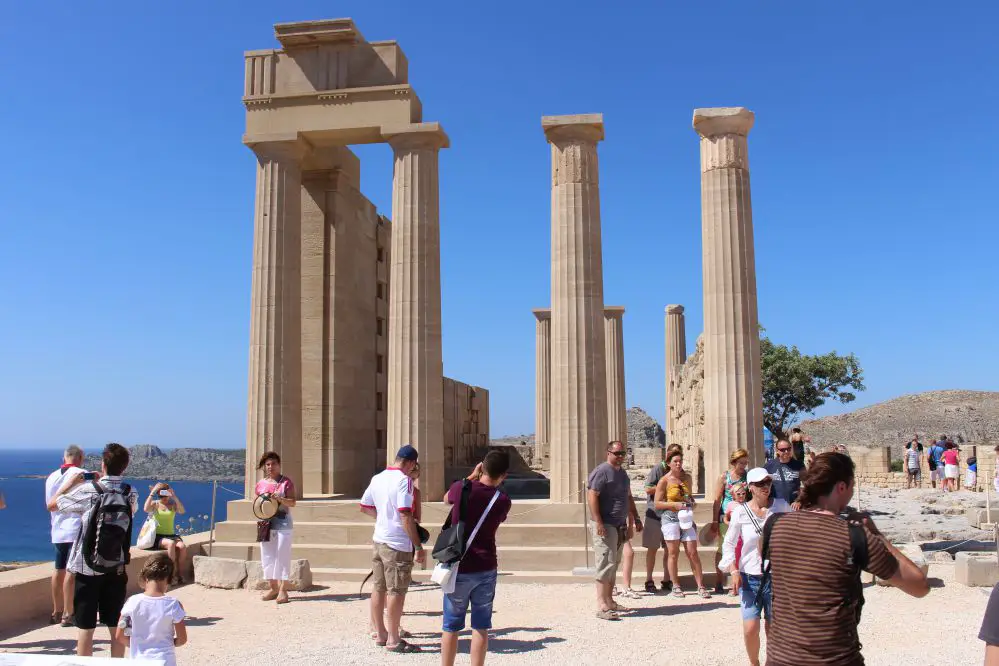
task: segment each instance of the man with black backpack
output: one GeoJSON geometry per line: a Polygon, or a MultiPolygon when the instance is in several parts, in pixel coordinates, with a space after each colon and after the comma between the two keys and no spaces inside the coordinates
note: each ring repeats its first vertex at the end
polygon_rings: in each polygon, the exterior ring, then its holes
{"type": "Polygon", "coordinates": [[[129,463],[129,451],[119,444],[111,443],[104,448],[102,456],[102,470],[100,474],[80,471],[66,480],[49,504],[50,510],[82,514],[82,526],[70,552],[68,570],[75,575],[74,604],[74,621],[78,629],[77,656],[91,656],[93,651],[93,637],[99,614],[101,623],[107,626],[111,634],[111,657],[124,657],[124,646],[115,640],[115,631],[127,594],[127,575],[124,567],[128,564],[132,532],[132,519],[137,507],[137,492],[121,479],[129,463]]]}
{"type": "Polygon", "coordinates": [[[880,533],[868,515],[849,511],[849,503],[854,493],[854,464],[848,456],[837,451],[820,454],[803,473],[799,511],[774,515],[765,524],[760,544],[761,557],[764,561],[764,576],[770,576],[772,595],[772,619],[767,641],[767,666],[809,666],[823,664],[857,666],[864,664],[857,627],[863,602],[860,571],[867,571],[911,596],[924,597],[929,591],[926,575],[880,533]]]}

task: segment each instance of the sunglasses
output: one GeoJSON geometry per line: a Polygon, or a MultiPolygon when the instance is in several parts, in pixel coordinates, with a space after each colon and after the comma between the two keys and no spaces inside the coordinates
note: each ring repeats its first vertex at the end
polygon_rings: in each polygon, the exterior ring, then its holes
{"type": "Polygon", "coordinates": [[[612,451],[611,454],[617,457],[622,457],[624,456],[626,452],[624,451],[612,451]]]}
{"type": "Polygon", "coordinates": [[[768,479],[763,481],[755,483],[750,484],[750,486],[759,487],[764,487],[771,486],[772,484],[772,480],[768,479]]]}
{"type": "Polygon", "coordinates": [[[777,450],[780,453],[784,453],[791,452],[792,448],[779,447],[777,450]]]}

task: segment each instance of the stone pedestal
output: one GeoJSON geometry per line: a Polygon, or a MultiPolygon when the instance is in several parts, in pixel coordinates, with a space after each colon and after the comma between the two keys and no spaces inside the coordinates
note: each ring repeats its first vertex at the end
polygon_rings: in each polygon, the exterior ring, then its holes
{"type": "Polygon", "coordinates": [[[665,315],[666,347],[665,351],[666,403],[666,423],[667,445],[675,443],[679,440],[676,431],[676,404],[677,373],[681,365],[685,364],[686,356],[685,320],[684,306],[675,304],[666,306],[665,315]]]}
{"type": "Polygon", "coordinates": [[[283,473],[298,482],[302,479],[302,428],[300,291],[301,287],[300,242],[301,171],[299,165],[302,147],[296,140],[252,145],[258,161],[254,229],[253,265],[252,269],[248,415],[246,449],[247,471],[245,486],[247,497],[253,497],[253,489],[258,476],[249,472],[256,469],[259,457],[266,451],[273,450],[281,456],[283,473]]]}
{"type": "Polygon", "coordinates": [[[551,310],[546,308],[533,310],[536,320],[536,373],[535,396],[536,415],[535,438],[535,456],[542,469],[550,469],[550,405],[551,392],[550,388],[551,366],[551,310]]]}
{"type": "Polygon", "coordinates": [[[542,118],[542,125],[551,147],[552,166],[551,215],[552,244],[551,399],[551,502],[581,502],[588,471],[604,458],[607,441],[607,407],[598,165],[596,144],[603,138],[602,115],[552,116],[542,118]]]}
{"type": "Polygon", "coordinates": [[[437,123],[416,123],[399,127],[383,128],[383,135],[394,150],[393,208],[390,262],[387,447],[389,464],[400,446],[409,443],[419,450],[422,473],[421,488],[427,501],[442,499],[444,488],[443,409],[438,168],[439,150],[448,146],[448,138],[437,123]]]}
{"type": "Polygon", "coordinates": [[[623,333],[623,315],[626,308],[618,306],[609,306],[604,309],[605,358],[607,393],[608,415],[608,442],[618,440],[628,447],[628,429],[627,425],[623,333]]]}
{"type": "Polygon", "coordinates": [[[702,219],[705,363],[704,392],[705,416],[705,471],[708,479],[715,479],[726,467],[730,451],[745,447],[750,453],[751,466],[763,464],[761,376],[754,249],[747,140],[755,116],[749,110],[738,107],[699,109],[694,112],[693,125],[700,137],[702,184],[702,219]]]}

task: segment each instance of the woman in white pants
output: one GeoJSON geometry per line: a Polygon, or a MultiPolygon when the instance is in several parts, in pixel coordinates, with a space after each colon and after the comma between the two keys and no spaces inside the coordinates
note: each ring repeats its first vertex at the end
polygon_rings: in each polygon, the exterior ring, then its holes
{"type": "Polygon", "coordinates": [[[271,528],[269,541],[261,542],[261,561],[264,579],[269,583],[270,589],[261,597],[265,601],[275,600],[279,605],[289,601],[286,589],[286,583],[290,576],[293,519],[290,510],[296,503],[296,491],[292,480],[282,475],[280,455],[270,450],[261,456],[258,466],[264,473],[264,478],[257,482],[255,491],[258,496],[268,494],[280,505],[277,514],[270,519],[271,528]]]}

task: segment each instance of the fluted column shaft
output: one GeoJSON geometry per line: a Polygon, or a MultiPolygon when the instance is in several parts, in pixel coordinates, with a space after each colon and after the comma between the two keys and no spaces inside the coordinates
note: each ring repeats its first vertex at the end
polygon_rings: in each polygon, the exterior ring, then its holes
{"type": "Polygon", "coordinates": [[[701,138],[703,276],[704,290],[704,338],[705,472],[708,479],[716,478],[726,468],[728,456],[734,449],[747,448],[752,466],[763,462],[761,377],[754,249],[747,140],[755,116],[744,108],[697,109],[694,114],[694,127],[701,138]]]}
{"type": "Polygon", "coordinates": [[[608,441],[617,440],[628,446],[628,429],[627,425],[623,333],[623,307],[606,307],[604,311],[605,352],[608,416],[608,441]]]}
{"type": "Polygon", "coordinates": [[[675,428],[676,417],[675,413],[676,405],[675,391],[676,387],[676,374],[686,361],[686,347],[684,307],[680,305],[668,305],[665,310],[666,351],[665,355],[666,361],[666,420],[667,440],[670,445],[680,440],[675,428]]]}
{"type": "Polygon", "coordinates": [[[447,137],[436,123],[422,123],[383,132],[394,150],[393,210],[390,262],[388,349],[387,456],[390,465],[400,445],[411,444],[419,450],[421,466],[421,490],[428,501],[439,501],[444,494],[443,383],[441,318],[438,165],[439,149],[447,146],[447,137]]]}
{"type": "Polygon", "coordinates": [[[253,496],[258,458],[266,451],[273,450],[281,456],[283,473],[300,484],[302,476],[301,339],[300,303],[301,273],[300,241],[301,172],[299,164],[300,150],[296,141],[259,144],[252,146],[258,160],[256,191],[251,299],[251,319],[246,457],[247,469],[245,488],[247,497],[253,496]]]}
{"type": "Polygon", "coordinates": [[[604,456],[607,440],[607,407],[598,165],[596,143],[603,138],[602,119],[598,116],[560,116],[544,118],[542,123],[551,146],[552,166],[551,210],[552,214],[551,433],[551,501],[556,502],[580,502],[588,473],[604,456]]]}
{"type": "Polygon", "coordinates": [[[551,394],[550,386],[551,370],[551,309],[534,309],[536,320],[536,375],[535,394],[536,402],[535,455],[538,461],[544,466],[544,461],[550,458],[550,414],[551,406],[550,402],[551,394]]]}

